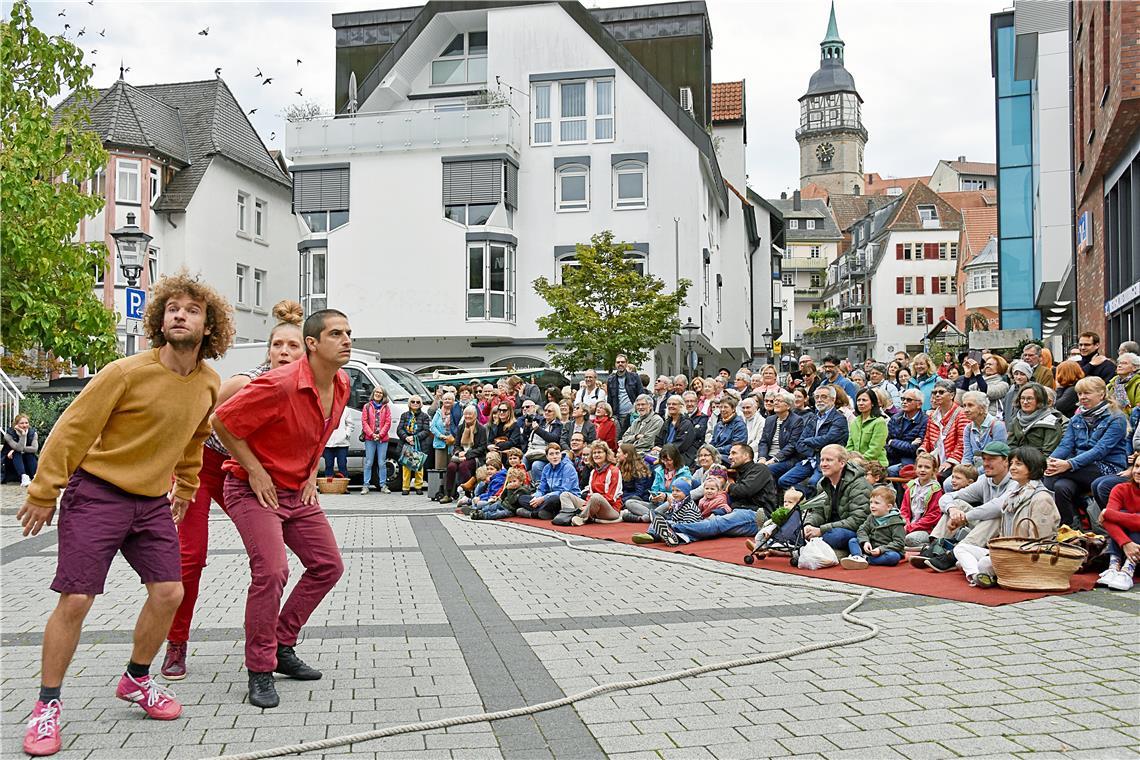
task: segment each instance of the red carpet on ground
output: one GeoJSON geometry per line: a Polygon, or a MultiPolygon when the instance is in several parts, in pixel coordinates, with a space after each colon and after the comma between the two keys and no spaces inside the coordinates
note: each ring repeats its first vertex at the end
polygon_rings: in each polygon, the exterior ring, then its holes
{"type": "MultiPolygon", "coordinates": [[[[838,566],[817,571],[803,570],[791,566],[786,556],[773,556],[749,566],[742,561],[747,552],[743,536],[694,542],[673,548],[657,542],[643,547],[701,557],[747,567],[818,578],[893,591],[927,596],[988,606],[1000,606],[1060,594],[1092,590],[1097,576],[1091,573],[1073,575],[1068,592],[1025,592],[998,588],[982,589],[970,586],[961,572],[940,573],[927,569],[914,568],[905,562],[895,567],[869,567],[864,570],[846,570],[838,566]]],[[[616,523],[612,524],[591,524],[580,527],[558,527],[547,521],[509,517],[509,521],[557,532],[633,545],[631,536],[647,527],[643,524],[616,523]]]]}

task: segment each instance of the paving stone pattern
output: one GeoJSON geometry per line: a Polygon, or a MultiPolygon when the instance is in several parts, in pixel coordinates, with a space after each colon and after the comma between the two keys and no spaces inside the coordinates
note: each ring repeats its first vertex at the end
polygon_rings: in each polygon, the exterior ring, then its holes
{"type": "MultiPolygon", "coordinates": [[[[376,494],[322,497],[344,554],[346,574],[305,630],[297,651],[326,674],[317,682],[278,681],[281,707],[263,712],[246,704],[241,624],[248,570],[239,537],[218,509],[211,521],[211,551],[190,648],[190,676],[173,687],[185,706],[184,718],[171,723],[148,722],[137,708],[115,700],[112,691],[130,651],[131,630],[144,594],[128,564],[117,558],[104,594],[93,607],[64,689],[64,750],[60,760],[200,758],[362,732],[391,725],[510,708],[559,698],[602,684],[849,636],[858,630],[838,616],[852,599],[826,590],[851,586],[755,570],[745,574],[791,587],[728,577],[653,561],[651,549],[622,549],[635,556],[613,556],[568,549],[558,537],[457,520],[425,499],[376,494]]],[[[842,758],[1059,757],[1104,759],[1140,757],[1140,592],[1118,595],[1097,591],[994,608],[877,591],[857,614],[881,626],[880,636],[862,644],[600,697],[538,715],[387,738],[305,755],[310,757],[431,758],[842,758]]],[[[0,558],[3,574],[0,658],[0,757],[19,757],[23,726],[35,696],[43,623],[56,601],[48,586],[55,568],[55,528],[28,540],[13,526],[19,491],[5,486],[0,558]]],[[[616,548],[610,543],[574,538],[574,545],[616,548]]],[[[291,584],[303,570],[291,561],[291,584]]]]}

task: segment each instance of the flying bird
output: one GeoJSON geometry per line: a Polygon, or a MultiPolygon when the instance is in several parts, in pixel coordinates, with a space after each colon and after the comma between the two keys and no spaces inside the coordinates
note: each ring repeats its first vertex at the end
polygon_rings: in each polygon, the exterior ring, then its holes
{"type": "Polygon", "coordinates": [[[77,38],[85,35],[85,27],[82,27],[77,34],[77,38]]]}
{"type": "Polygon", "coordinates": [[[101,37],[105,37],[105,29],[104,29],[99,32],[99,36],[101,37]]]}
{"type": "Polygon", "coordinates": [[[69,23],[65,23],[64,25],[64,29],[66,32],[66,30],[70,29],[71,25],[69,23]]]}
{"type": "Polygon", "coordinates": [[[298,90],[297,89],[296,94],[299,96],[303,96],[303,88],[298,90]]]}
{"type": "Polygon", "coordinates": [[[215,67],[214,73],[216,77],[220,77],[221,71],[222,71],[221,67],[217,67],[216,69],[215,67]]]}
{"type": "Polygon", "coordinates": [[[57,17],[66,17],[66,10],[61,10],[57,15],[57,17]]]}
{"type": "Polygon", "coordinates": [[[248,115],[255,115],[258,110],[258,108],[252,108],[248,113],[248,115]]]}
{"type": "Polygon", "coordinates": [[[94,0],[88,0],[87,4],[90,6],[93,6],[94,4],[94,0]]]}
{"type": "Polygon", "coordinates": [[[271,132],[270,139],[271,141],[275,140],[276,136],[276,134],[275,132],[271,132]]]}
{"type": "Polygon", "coordinates": [[[92,55],[93,55],[97,54],[98,50],[96,49],[92,49],[90,53],[92,55]]]}
{"type": "Polygon", "coordinates": [[[298,59],[300,58],[296,59],[296,65],[300,65],[302,63],[302,59],[298,59]]]}
{"type": "Polygon", "coordinates": [[[262,85],[269,85],[273,81],[271,77],[267,77],[263,80],[262,85]]]}
{"type": "Polygon", "coordinates": [[[208,36],[210,28],[209,25],[202,30],[198,32],[199,37],[200,36],[208,36]]]}
{"type": "Polygon", "coordinates": [[[259,67],[256,74],[255,73],[255,78],[259,78],[264,76],[259,67]]]}

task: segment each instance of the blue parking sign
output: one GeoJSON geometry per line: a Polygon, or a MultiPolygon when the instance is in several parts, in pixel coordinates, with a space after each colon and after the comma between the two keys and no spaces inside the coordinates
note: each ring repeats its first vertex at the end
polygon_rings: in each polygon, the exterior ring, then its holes
{"type": "Polygon", "coordinates": [[[142,319],[144,311],[146,299],[146,291],[142,289],[128,287],[126,290],[126,317],[129,319],[142,319]]]}

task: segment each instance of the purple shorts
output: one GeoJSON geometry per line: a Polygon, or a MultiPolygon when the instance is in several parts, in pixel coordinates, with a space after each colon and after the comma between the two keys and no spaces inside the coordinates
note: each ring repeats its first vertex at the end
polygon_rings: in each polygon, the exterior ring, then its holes
{"type": "Polygon", "coordinates": [[[58,518],[58,550],[57,571],[50,588],[59,593],[94,595],[103,593],[106,577],[116,553],[120,551],[144,583],[181,582],[181,565],[179,540],[167,496],[153,497],[131,494],[82,470],[77,470],[70,479],[61,501],[58,518]]]}

